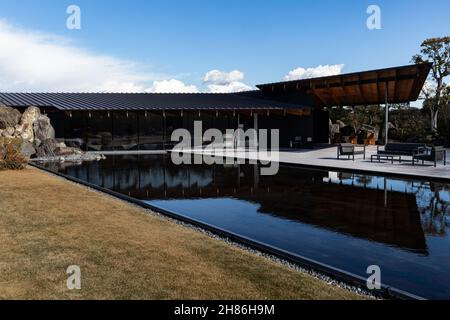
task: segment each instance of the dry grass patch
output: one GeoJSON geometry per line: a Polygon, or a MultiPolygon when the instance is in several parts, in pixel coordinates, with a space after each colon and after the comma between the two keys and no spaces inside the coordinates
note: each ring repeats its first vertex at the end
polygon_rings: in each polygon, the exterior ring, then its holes
{"type": "Polygon", "coordinates": [[[34,169],[27,169],[23,171],[0,171],[0,295],[0,299],[351,299],[358,298],[354,294],[280,265],[187,228],[148,214],[143,210],[34,169]],[[66,286],[66,268],[70,265],[80,265],[82,273],[82,291],[69,291],[66,286]]]}

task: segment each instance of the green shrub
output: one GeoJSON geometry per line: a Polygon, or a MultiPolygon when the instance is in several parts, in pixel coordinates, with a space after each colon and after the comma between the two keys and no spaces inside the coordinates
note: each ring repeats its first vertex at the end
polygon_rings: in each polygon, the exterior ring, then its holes
{"type": "Polygon", "coordinates": [[[24,169],[27,165],[29,159],[21,153],[22,140],[17,138],[0,138],[0,170],[10,169],[13,170],[20,170],[24,169]]]}

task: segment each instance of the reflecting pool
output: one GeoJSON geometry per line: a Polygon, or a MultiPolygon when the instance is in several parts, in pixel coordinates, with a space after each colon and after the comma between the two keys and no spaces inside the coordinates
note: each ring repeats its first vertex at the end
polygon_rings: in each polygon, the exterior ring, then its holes
{"type": "Polygon", "coordinates": [[[281,165],[279,173],[275,176],[259,176],[259,166],[247,164],[215,165],[173,165],[169,156],[159,155],[109,156],[105,161],[77,165],[55,164],[48,167],[84,181],[125,194],[148,203],[270,245],[332,266],[365,277],[368,265],[379,265],[381,269],[382,283],[427,298],[450,298],[450,263],[449,210],[450,193],[448,184],[430,181],[418,181],[395,178],[314,170],[281,165]]]}

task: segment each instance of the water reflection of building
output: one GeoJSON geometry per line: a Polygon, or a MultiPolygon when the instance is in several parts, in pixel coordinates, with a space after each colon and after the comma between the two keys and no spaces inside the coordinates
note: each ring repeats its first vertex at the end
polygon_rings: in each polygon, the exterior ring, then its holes
{"type": "MultiPolygon", "coordinates": [[[[107,161],[86,164],[63,169],[68,174],[97,185],[124,193],[136,198],[143,199],[215,198],[232,197],[260,204],[260,211],[277,217],[308,224],[361,238],[425,253],[427,248],[424,233],[438,234],[443,231],[436,232],[435,220],[424,219],[424,215],[427,211],[422,203],[433,202],[434,195],[443,189],[430,189],[429,185],[413,184],[404,181],[404,192],[398,180],[394,187],[383,178],[329,173],[325,171],[300,169],[281,166],[279,174],[275,176],[258,176],[258,167],[253,165],[179,166],[173,165],[169,157],[155,156],[124,156],[111,158],[107,161]],[[379,188],[379,179],[385,183],[379,188]]],[[[446,217],[448,201],[443,194],[440,204],[433,206],[433,217],[440,216],[446,217]]]]}
{"type": "Polygon", "coordinates": [[[106,161],[71,167],[63,169],[68,174],[97,185],[124,193],[136,198],[149,200],[160,199],[220,198],[231,197],[260,204],[260,212],[277,217],[308,224],[357,237],[424,253],[427,249],[416,194],[367,187],[353,183],[335,183],[329,179],[330,175],[327,171],[305,170],[281,166],[279,174],[275,176],[259,176],[257,167],[253,165],[179,166],[173,165],[169,157],[153,156],[124,156],[111,158],[106,161]]]}

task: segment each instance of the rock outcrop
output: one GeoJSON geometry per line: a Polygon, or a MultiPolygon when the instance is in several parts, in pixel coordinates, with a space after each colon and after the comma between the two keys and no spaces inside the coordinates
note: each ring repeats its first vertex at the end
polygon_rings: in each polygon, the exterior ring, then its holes
{"type": "Polygon", "coordinates": [[[34,147],[30,142],[23,140],[21,146],[21,153],[28,158],[30,158],[36,154],[36,151],[34,147]]]}
{"type": "Polygon", "coordinates": [[[34,145],[39,146],[44,141],[50,139],[55,139],[55,131],[50,122],[50,119],[45,115],[41,115],[34,121],[33,125],[34,139],[34,145]]]}
{"type": "MultiPolygon", "coordinates": [[[[87,154],[78,148],[71,147],[67,147],[65,143],[58,142],[55,138],[55,131],[48,116],[41,113],[39,108],[33,106],[26,109],[23,114],[15,109],[0,105],[0,137],[20,139],[21,143],[20,148],[21,154],[28,158],[39,161],[73,161],[77,162],[99,160],[105,158],[101,155],[93,155],[87,154]]],[[[0,153],[4,149],[0,144],[0,153]]]]}
{"type": "Polygon", "coordinates": [[[28,107],[22,115],[19,125],[15,129],[15,136],[20,138],[31,143],[34,143],[34,124],[38,119],[41,115],[39,108],[35,107],[28,107]]]}
{"type": "Polygon", "coordinates": [[[10,131],[11,133],[11,128],[15,128],[18,124],[21,118],[21,115],[19,111],[15,109],[5,106],[0,105],[0,131],[5,132],[6,130],[8,135],[10,131]]]}
{"type": "Polygon", "coordinates": [[[35,144],[37,157],[42,158],[49,156],[50,157],[55,156],[55,150],[58,146],[58,142],[54,139],[47,139],[45,140],[40,142],[40,143],[37,147],[35,144]]]}

